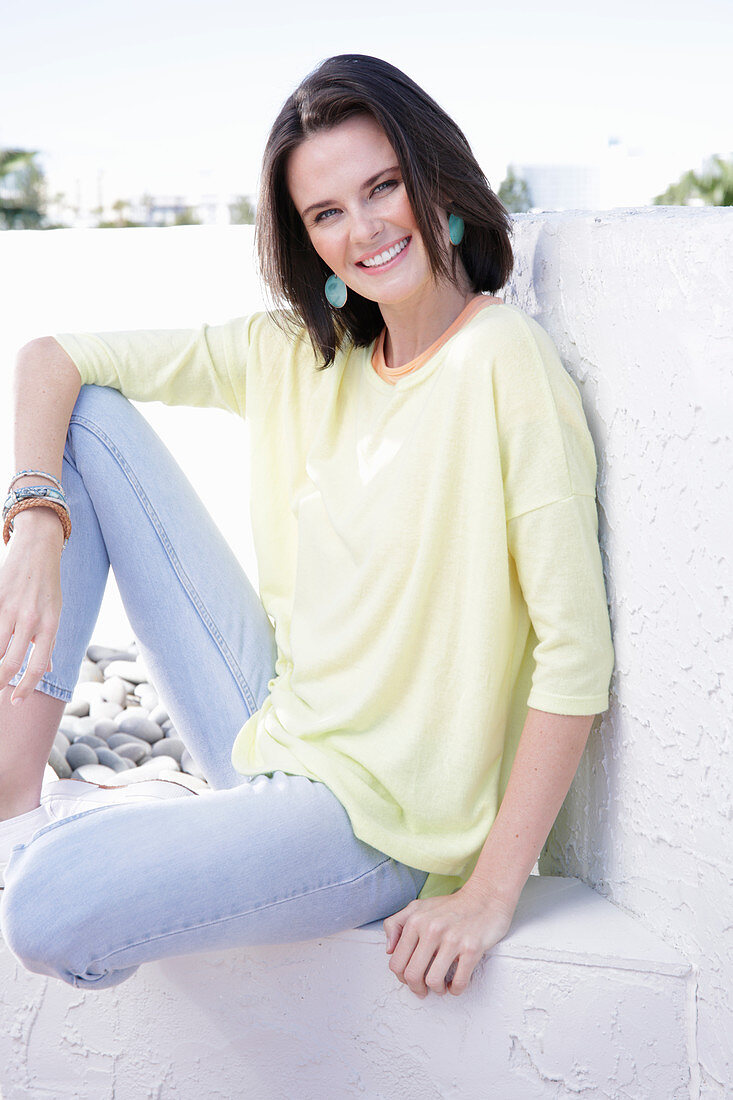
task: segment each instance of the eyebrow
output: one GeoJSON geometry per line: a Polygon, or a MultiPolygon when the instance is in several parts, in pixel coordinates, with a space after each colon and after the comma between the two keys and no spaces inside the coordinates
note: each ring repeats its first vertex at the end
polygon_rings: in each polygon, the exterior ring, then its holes
{"type": "MultiPolygon", "coordinates": [[[[367,180],[362,185],[362,190],[370,188],[374,184],[385,174],[400,172],[400,165],[394,165],[382,170],[367,180]]],[[[302,212],[301,217],[304,221],[308,214],[314,211],[328,208],[337,205],[336,200],[328,199],[312,204],[302,212]]]]}

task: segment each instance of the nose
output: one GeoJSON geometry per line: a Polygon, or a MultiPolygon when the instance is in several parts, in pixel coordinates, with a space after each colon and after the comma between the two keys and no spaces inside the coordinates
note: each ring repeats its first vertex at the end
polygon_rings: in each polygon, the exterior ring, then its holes
{"type": "Polygon", "coordinates": [[[383,220],[377,216],[367,206],[360,206],[353,213],[351,224],[351,233],[353,242],[358,245],[367,245],[377,238],[383,229],[383,220]]]}

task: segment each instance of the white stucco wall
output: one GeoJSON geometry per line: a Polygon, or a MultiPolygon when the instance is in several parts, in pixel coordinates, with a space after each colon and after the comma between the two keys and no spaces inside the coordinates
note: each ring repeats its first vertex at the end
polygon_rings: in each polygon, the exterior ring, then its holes
{"type": "Polygon", "coordinates": [[[579,384],[598,452],[600,521],[616,652],[611,709],[593,737],[540,866],[545,873],[577,875],[640,920],[699,967],[698,1034],[702,1096],[733,1097],[733,668],[733,428],[733,209],[652,208],[608,213],[568,213],[517,217],[515,239],[517,269],[507,295],[538,319],[555,340],[566,365],[579,384]]]}
{"type": "MultiPolygon", "coordinates": [[[[730,610],[733,534],[730,503],[733,336],[733,210],[658,208],[615,212],[518,215],[515,224],[516,272],[505,296],[533,314],[552,336],[581,391],[598,452],[601,533],[617,657],[610,710],[592,739],[543,861],[543,871],[577,875],[626,910],[699,968],[698,1020],[701,1096],[729,1097],[733,1080],[733,923],[732,784],[731,755],[733,635],[730,610]]],[[[63,231],[0,234],[0,465],[10,472],[10,383],[14,350],[35,335],[70,329],[193,325],[225,319],[259,306],[249,227],[187,228],[163,230],[63,231]]],[[[212,514],[253,576],[247,513],[213,490],[218,462],[244,463],[244,433],[241,424],[217,410],[191,410],[141,405],[205,499],[212,514]]]]}
{"type": "Polygon", "coordinates": [[[697,1100],[694,1046],[695,973],[670,948],[584,884],[570,878],[529,876],[509,934],[478,966],[468,990],[458,998],[431,994],[421,1002],[387,969],[382,922],[306,943],[243,948],[168,959],[143,966],[123,985],[105,990],[81,990],[25,971],[0,944],[0,1087],[4,1100],[311,1100],[697,1100]]]}

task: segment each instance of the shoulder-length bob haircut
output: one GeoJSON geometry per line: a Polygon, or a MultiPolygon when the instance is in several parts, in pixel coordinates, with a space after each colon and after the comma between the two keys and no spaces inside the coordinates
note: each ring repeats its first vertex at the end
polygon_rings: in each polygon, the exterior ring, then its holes
{"type": "Polygon", "coordinates": [[[455,278],[455,252],[459,254],[474,291],[496,293],[507,281],[513,268],[510,215],[491,188],[474,157],[466,137],[446,112],[409,77],[387,62],[367,55],[345,54],[324,60],[287,99],[272,127],[264,153],[256,225],[257,249],[262,276],[273,298],[297,322],[304,324],[316,349],[323,357],[323,367],[331,365],[338,349],[347,339],[357,346],[368,346],[382,330],[383,320],[377,304],[349,290],[346,305],[339,310],[328,305],[323,287],[331,271],[317,254],[289,194],[286,175],[289,156],[305,139],[359,114],[369,115],[380,125],[395,151],[412,210],[435,277],[455,278]],[[463,240],[455,250],[446,248],[441,211],[460,215],[466,224],[463,240]]]}

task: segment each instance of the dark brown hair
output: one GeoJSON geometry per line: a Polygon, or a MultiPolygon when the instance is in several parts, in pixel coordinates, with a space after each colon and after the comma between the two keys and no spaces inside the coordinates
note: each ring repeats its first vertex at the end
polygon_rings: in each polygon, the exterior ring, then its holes
{"type": "Polygon", "coordinates": [[[256,223],[257,248],[262,276],[276,302],[289,308],[291,317],[305,325],[316,349],[323,355],[323,367],[332,364],[336,351],[347,338],[357,346],[366,346],[377,337],[384,324],[378,305],[349,289],[346,305],[336,310],[325,299],[324,284],[331,272],[314,249],[286,186],[288,155],[310,135],[332,127],[357,114],[368,114],[381,126],[397,155],[406,191],[435,276],[455,277],[455,253],[459,254],[474,292],[496,292],[507,283],[513,264],[510,216],[486,180],[463,133],[441,107],[405,74],[387,62],[367,55],[345,54],[327,59],[305,78],[283,106],[271,129],[264,155],[256,223]],[[450,259],[444,243],[438,207],[463,217],[466,233],[450,259]]]}

